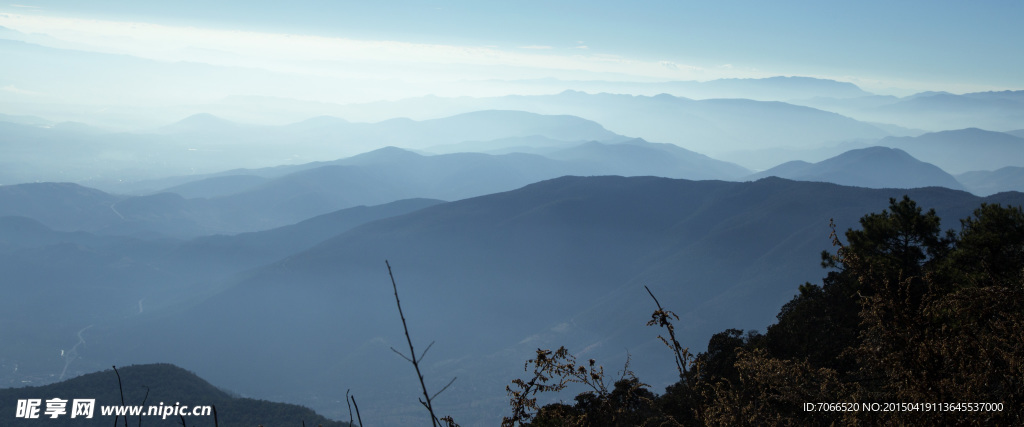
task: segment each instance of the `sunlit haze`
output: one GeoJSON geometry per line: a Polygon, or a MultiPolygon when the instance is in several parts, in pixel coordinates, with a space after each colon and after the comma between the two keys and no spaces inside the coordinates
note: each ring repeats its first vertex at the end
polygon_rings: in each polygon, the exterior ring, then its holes
{"type": "MultiPolygon", "coordinates": [[[[61,49],[122,55],[167,63],[183,62],[235,68],[236,82],[211,91],[198,82],[190,89],[187,80],[173,81],[173,93],[116,86],[103,87],[100,103],[137,102],[202,102],[230,95],[261,95],[339,103],[363,102],[431,94],[441,96],[484,96],[556,92],[556,88],[508,82],[539,79],[652,82],[802,76],[848,81],[874,93],[903,95],[926,90],[955,92],[1014,89],[1020,86],[1021,59],[1018,50],[1021,35],[1016,20],[1023,12],[1020,2],[948,3],[918,2],[862,2],[841,6],[808,2],[653,2],[640,5],[615,4],[523,2],[481,6],[470,2],[385,2],[371,6],[352,2],[306,2],[259,5],[243,2],[179,2],[160,6],[127,2],[88,2],[37,1],[0,5],[0,24],[4,37],[61,49]],[[270,73],[279,83],[269,86],[263,73],[270,73]]],[[[71,100],[91,92],[54,94],[59,86],[44,79],[23,77],[16,69],[39,64],[7,63],[0,75],[0,90],[29,102],[71,100]]],[[[188,75],[195,80],[224,78],[208,68],[188,75]]],[[[110,74],[125,72],[108,63],[110,74]]]]}

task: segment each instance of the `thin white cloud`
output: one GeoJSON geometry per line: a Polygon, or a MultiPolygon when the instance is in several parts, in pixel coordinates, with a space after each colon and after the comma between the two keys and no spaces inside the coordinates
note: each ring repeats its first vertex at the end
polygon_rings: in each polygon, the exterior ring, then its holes
{"type": "Polygon", "coordinates": [[[704,74],[702,69],[690,66],[666,67],[658,62],[599,55],[561,54],[547,46],[525,46],[515,50],[504,50],[499,48],[415,43],[389,40],[359,40],[345,38],[162,25],[143,22],[129,22],[5,13],[0,15],[0,25],[30,34],[43,34],[96,52],[126,54],[154,60],[203,62],[218,65],[261,68],[279,72],[323,75],[343,73],[348,77],[391,78],[409,78],[474,79],[493,78],[488,73],[503,69],[531,70],[553,74],[575,72],[652,79],[689,79],[698,77],[692,73],[704,74]],[[201,53],[220,50],[229,53],[221,56],[201,53]],[[472,69],[477,75],[466,75],[472,69]]]}
{"type": "Polygon", "coordinates": [[[552,46],[540,45],[530,45],[526,46],[520,46],[519,49],[540,50],[550,50],[554,48],[552,46]]]}
{"type": "Polygon", "coordinates": [[[14,4],[9,4],[9,6],[19,8],[39,9],[43,9],[41,7],[28,5],[14,4]]]}

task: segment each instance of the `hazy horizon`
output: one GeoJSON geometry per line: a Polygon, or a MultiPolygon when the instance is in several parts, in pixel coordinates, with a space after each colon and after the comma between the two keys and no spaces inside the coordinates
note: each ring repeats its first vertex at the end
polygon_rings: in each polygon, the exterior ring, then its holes
{"type": "Polygon", "coordinates": [[[433,5],[407,2],[368,5],[333,2],[306,2],[255,7],[239,2],[154,4],[119,1],[93,2],[30,1],[0,6],[0,38],[62,50],[58,53],[97,66],[79,82],[56,84],[60,74],[33,68],[33,64],[7,63],[0,75],[0,89],[10,103],[168,105],[212,102],[231,96],[262,96],[345,104],[425,96],[493,96],[558,92],[558,85],[522,85],[522,81],[556,81],[662,82],[802,76],[852,83],[875,94],[904,96],[928,90],[958,93],[1024,89],[1019,72],[1024,60],[1014,54],[1020,31],[1013,21],[1024,8],[1019,2],[937,5],[925,2],[898,3],[863,2],[847,7],[798,3],[745,3],[726,5],[698,2],[661,2],[643,7],[586,3],[491,5],[458,2],[433,5]],[[163,89],[158,75],[153,82],[131,82],[144,76],[106,81],[89,74],[127,75],[151,61],[173,67],[180,80],[163,89]],[[203,83],[225,81],[221,88],[203,83]]]}

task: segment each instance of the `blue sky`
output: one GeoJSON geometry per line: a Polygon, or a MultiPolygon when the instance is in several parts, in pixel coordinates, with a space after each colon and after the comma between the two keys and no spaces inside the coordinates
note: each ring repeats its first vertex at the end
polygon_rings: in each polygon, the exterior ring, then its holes
{"type": "MultiPolygon", "coordinates": [[[[851,81],[877,93],[892,88],[959,92],[1024,88],[1024,31],[1019,23],[1024,16],[1024,1],[955,2],[951,1],[847,2],[795,1],[652,1],[637,3],[614,1],[517,1],[495,2],[467,1],[303,1],[297,2],[184,0],[175,2],[18,0],[0,6],[0,13],[21,16],[88,19],[108,26],[110,22],[159,24],[165,28],[187,28],[267,34],[286,34],[365,42],[363,49],[374,50],[379,42],[448,48],[438,62],[430,58],[441,49],[424,50],[422,55],[399,49],[391,52],[399,62],[415,61],[418,74],[452,72],[436,64],[467,64],[458,70],[481,70],[451,77],[511,79],[520,74],[525,78],[541,77],[637,80],[706,80],[717,78],[801,75],[851,81]],[[546,62],[559,71],[544,72],[546,62]],[[500,66],[514,71],[494,73],[500,66]]],[[[137,46],[101,47],[106,42],[79,35],[62,37],[90,42],[97,49],[131,54],[159,50],[137,46]]],[[[70,26],[65,22],[52,22],[17,30],[59,36],[58,28],[70,26]]],[[[390,58],[354,56],[360,61],[391,63],[390,58]]],[[[196,60],[196,57],[157,57],[163,60],[196,60]]],[[[317,58],[305,57],[288,60],[311,62],[317,58]]],[[[15,27],[13,20],[0,21],[0,25],[15,27]]],[[[209,32],[209,40],[220,37],[209,32]]]]}

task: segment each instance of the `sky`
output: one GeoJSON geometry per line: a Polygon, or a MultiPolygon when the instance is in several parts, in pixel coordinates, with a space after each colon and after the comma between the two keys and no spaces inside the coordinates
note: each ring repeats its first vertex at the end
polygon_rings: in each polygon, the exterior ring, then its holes
{"type": "MultiPolygon", "coordinates": [[[[169,63],[184,62],[258,70],[318,84],[345,87],[352,100],[366,101],[374,97],[391,99],[437,91],[441,95],[466,95],[445,90],[466,81],[538,79],[636,81],[640,82],[783,76],[808,76],[852,82],[871,92],[904,95],[929,89],[960,93],[991,90],[1024,89],[1024,31],[1019,23],[1024,16],[1024,1],[869,1],[847,2],[793,1],[653,1],[634,3],[615,1],[315,1],[209,1],[183,0],[174,2],[17,0],[0,5],[0,26],[30,36],[26,41],[56,48],[121,55],[169,63]],[[387,87],[393,90],[366,90],[370,87],[387,87]]],[[[5,83],[0,72],[0,86],[9,95],[41,92],[15,79],[5,83]]],[[[317,90],[291,84],[295,99],[317,98],[317,90]]],[[[322,101],[339,102],[338,95],[322,95],[322,101]]]]}

